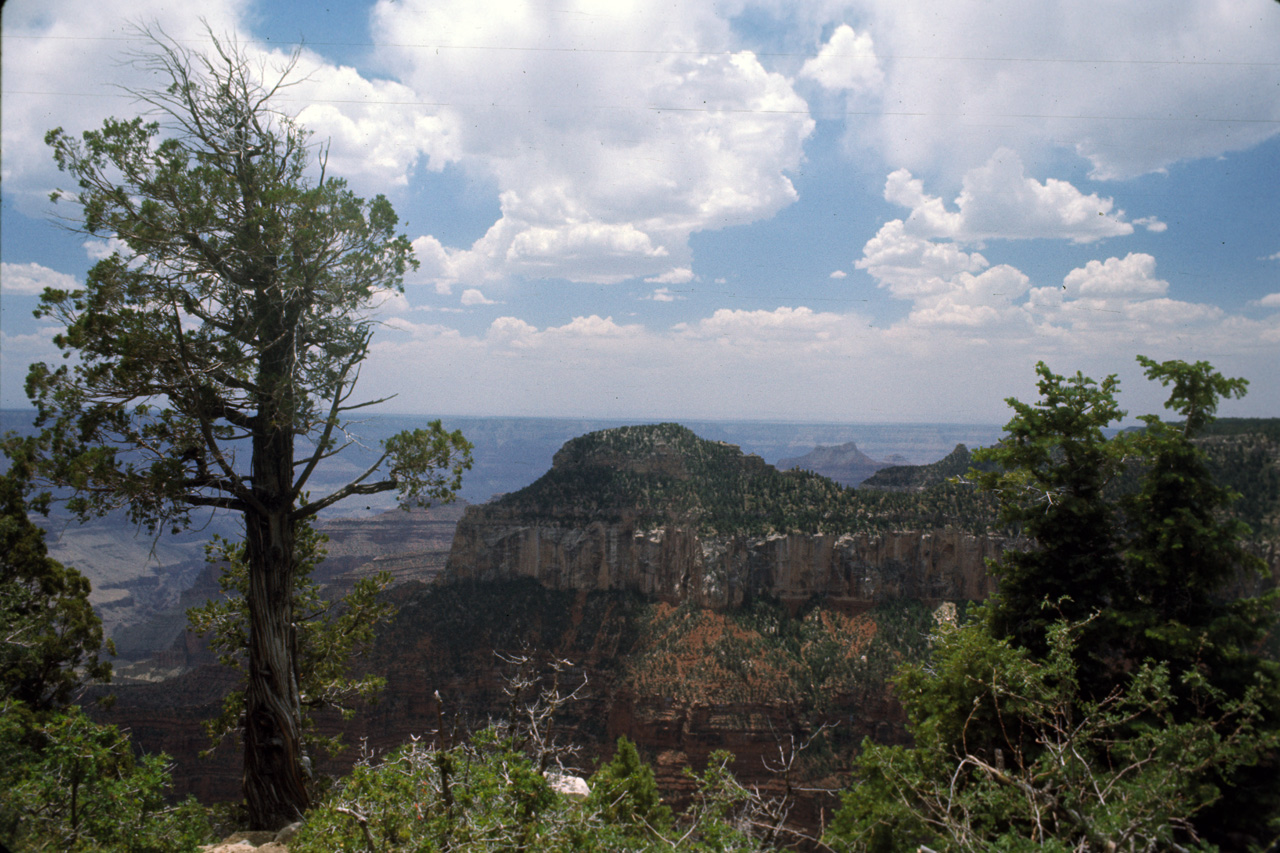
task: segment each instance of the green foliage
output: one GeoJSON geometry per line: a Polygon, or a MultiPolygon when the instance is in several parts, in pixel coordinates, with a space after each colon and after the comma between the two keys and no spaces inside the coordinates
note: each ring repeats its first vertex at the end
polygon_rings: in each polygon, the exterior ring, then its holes
{"type": "Polygon", "coordinates": [[[620,742],[619,755],[592,778],[593,791],[585,799],[557,792],[536,757],[521,749],[518,738],[487,728],[458,746],[448,747],[413,741],[376,762],[366,756],[328,799],[309,814],[303,830],[289,843],[292,853],[327,853],[334,850],[580,851],[584,853],[679,850],[694,853],[732,853],[776,849],[767,836],[775,828],[765,817],[758,795],[739,784],[728,768],[732,757],[725,752],[714,753],[703,773],[688,772],[695,788],[691,807],[677,818],[655,799],[652,770],[620,742]]]}
{"type": "Polygon", "coordinates": [[[766,535],[774,533],[841,533],[957,524],[981,531],[995,521],[991,502],[968,488],[942,483],[922,494],[848,489],[829,479],[807,471],[780,472],[754,456],[744,456],[736,446],[699,439],[693,432],[674,423],[610,429],[585,435],[568,442],[557,455],[553,469],[528,487],[499,499],[496,505],[520,517],[544,519],[550,514],[562,523],[614,522],[626,519],[641,527],[669,524],[691,527],[709,535],[766,535]]]}
{"type": "Polygon", "coordinates": [[[432,501],[451,502],[461,486],[464,471],[471,467],[471,445],[459,430],[447,433],[438,419],[429,423],[427,429],[406,430],[384,441],[383,447],[389,462],[388,474],[396,484],[399,504],[404,507],[431,505],[432,501]]]}
{"type": "Polygon", "coordinates": [[[102,646],[101,623],[88,602],[89,581],[48,557],[42,530],[29,519],[26,492],[32,442],[8,436],[5,442],[11,468],[0,479],[0,684],[0,847],[37,851],[192,851],[208,834],[201,809],[191,802],[173,809],[165,804],[170,783],[167,761],[162,755],[136,759],[128,739],[113,727],[96,725],[76,706],[65,707],[77,688],[88,681],[110,681],[111,665],[98,659],[102,646]]]}
{"type": "Polygon", "coordinates": [[[1124,414],[1113,399],[1119,385],[1113,374],[1099,384],[1079,373],[1069,378],[1052,373],[1042,361],[1036,367],[1040,400],[1034,405],[1007,399],[1016,414],[1006,425],[1006,435],[997,446],[976,451],[974,459],[995,466],[988,470],[974,470],[972,477],[979,487],[1000,497],[1000,519],[1036,540],[1036,549],[1006,552],[992,569],[1000,585],[996,605],[991,614],[995,636],[1009,636],[1040,654],[1046,651],[1047,628],[1056,615],[1041,608],[1045,599],[1055,603],[1058,617],[1080,621],[1099,608],[1108,606],[1115,579],[1122,575],[1117,509],[1104,492],[1124,468],[1128,453],[1128,436],[1109,440],[1103,431],[1124,414]]]}
{"type": "MultiPolygon", "coordinates": [[[[1202,433],[1206,426],[1215,420],[1220,399],[1243,398],[1247,392],[1248,381],[1242,378],[1227,378],[1215,371],[1210,363],[1202,361],[1192,364],[1179,360],[1159,362],[1139,354],[1137,358],[1148,379],[1160,382],[1163,387],[1173,387],[1165,408],[1175,412],[1182,417],[1182,432],[1185,437],[1190,438],[1202,433]]],[[[1149,425],[1155,418],[1143,419],[1149,425]]]]}
{"type": "Polygon", "coordinates": [[[296,851],[344,849],[483,850],[548,850],[609,849],[591,846],[592,832],[587,812],[556,792],[552,783],[562,771],[562,761],[576,753],[576,747],[559,744],[555,736],[555,716],[578,692],[567,692],[563,680],[573,668],[567,661],[554,660],[549,683],[535,674],[534,662],[528,658],[507,659],[515,668],[508,681],[509,715],[464,739],[445,724],[443,709],[439,709],[440,726],[431,745],[415,739],[376,764],[366,755],[326,802],[309,815],[305,829],[290,845],[296,851]]]}
{"type": "MultiPolygon", "coordinates": [[[[1243,396],[1246,382],[1224,378],[1205,363],[1166,362],[1162,364],[1140,357],[1148,376],[1174,388],[1166,405],[1184,418],[1179,427],[1161,422],[1155,415],[1142,418],[1146,428],[1134,436],[1133,447],[1145,469],[1137,490],[1121,499],[1129,535],[1124,555],[1128,581],[1114,591],[1111,611],[1103,614],[1117,623],[1128,660],[1140,661],[1150,657],[1170,662],[1177,673],[1197,669],[1211,674],[1216,684],[1237,696],[1255,680],[1260,662],[1254,652],[1272,620],[1276,596],[1226,599],[1222,593],[1233,580],[1266,573],[1265,564],[1245,548],[1249,526],[1226,515],[1238,495],[1215,481],[1206,452],[1192,441],[1211,419],[1219,396],[1243,396]]],[[[1274,682],[1280,673],[1272,670],[1268,677],[1274,682]]]]}
{"type": "Polygon", "coordinates": [[[0,718],[0,844],[15,850],[72,853],[79,851],[119,851],[123,853],[165,853],[196,850],[199,844],[212,840],[202,807],[190,800],[175,807],[165,801],[171,784],[167,759],[157,754],[135,759],[129,740],[114,727],[94,724],[76,707],[38,717],[20,703],[5,700],[0,718]]]}
{"type": "Polygon", "coordinates": [[[1111,376],[1100,385],[1080,375],[1067,379],[1039,365],[1041,400],[1034,406],[1011,400],[1015,413],[1000,444],[975,455],[1000,467],[973,475],[979,486],[1000,496],[1002,517],[1035,539],[1034,550],[1006,552],[993,568],[1000,585],[991,614],[993,631],[1043,655],[1048,625],[1057,618],[1080,621],[1096,613],[1081,648],[1086,693],[1101,695],[1114,686],[1110,673],[1129,670],[1149,658],[1168,662],[1177,675],[1194,666],[1213,672],[1220,688],[1233,680],[1235,697],[1259,674],[1256,648],[1274,618],[1275,596],[1226,599],[1229,584],[1258,576],[1266,567],[1245,548],[1249,527],[1229,514],[1237,494],[1215,480],[1208,454],[1194,439],[1210,423],[1220,396],[1242,396],[1245,381],[1224,378],[1207,363],[1155,362],[1139,356],[1149,378],[1173,388],[1167,406],[1182,417],[1181,425],[1165,424],[1154,414],[1141,418],[1145,428],[1108,439],[1102,431],[1123,414],[1116,405],[1117,382],[1111,376]]]}
{"type": "Polygon", "coordinates": [[[685,775],[696,784],[692,804],[681,817],[685,827],[684,844],[668,842],[672,847],[707,853],[733,853],[774,849],[774,843],[781,826],[777,815],[765,814],[755,793],[742,786],[728,768],[734,756],[724,749],[712,753],[702,774],[686,766],[685,775]]]}
{"type": "Polygon", "coordinates": [[[414,742],[394,752],[379,763],[360,763],[341,783],[333,798],[310,813],[304,829],[290,844],[295,853],[341,849],[477,850],[523,849],[537,839],[537,850],[573,849],[572,840],[583,832],[569,803],[557,795],[529,757],[518,750],[513,742],[488,731],[479,733],[467,744],[449,749],[431,748],[414,742]]]}
{"type": "MultiPolygon", "coordinates": [[[[357,579],[351,592],[335,603],[325,599],[321,587],[310,577],[324,557],[327,538],[306,521],[299,526],[295,558],[298,573],[293,606],[299,690],[303,711],[303,727],[309,752],[323,750],[334,756],[341,748],[341,736],[323,737],[315,731],[313,712],[325,708],[337,709],[346,720],[356,713],[347,703],[352,699],[374,702],[386,679],[369,673],[355,678],[350,674],[352,662],[371,646],[379,627],[394,617],[395,607],[380,598],[392,578],[385,572],[357,579]]],[[[218,583],[223,597],[187,611],[191,629],[208,638],[211,648],[218,654],[220,663],[243,672],[247,665],[248,623],[246,592],[248,577],[243,545],[216,537],[206,548],[206,560],[222,568],[218,583]]],[[[243,689],[227,694],[220,715],[204,724],[215,748],[225,737],[241,731],[244,711],[243,689]]]]}
{"type": "Polygon", "coordinates": [[[614,757],[591,776],[587,805],[609,826],[620,827],[629,832],[638,832],[647,827],[660,832],[668,830],[673,820],[670,809],[661,803],[660,795],[652,768],[642,762],[634,743],[624,736],[618,739],[614,757]]]}
{"type": "Polygon", "coordinates": [[[1249,528],[1229,513],[1236,494],[1215,480],[1209,457],[1195,437],[1209,427],[1220,398],[1243,395],[1244,381],[1224,378],[1207,364],[1139,359],[1150,378],[1172,388],[1168,406],[1183,418],[1178,426],[1145,416],[1143,429],[1108,439],[1104,431],[1119,417],[1114,376],[1099,384],[1081,375],[1062,377],[1038,364],[1040,400],[1035,406],[1009,400],[1015,413],[1000,444],[974,456],[996,467],[969,475],[999,499],[1002,520],[1033,537],[1035,549],[1004,554],[992,567],[1000,590],[968,625],[939,632],[927,663],[903,667],[895,690],[908,712],[914,748],[867,745],[832,837],[851,849],[888,850],[915,843],[948,850],[1096,849],[1149,850],[1266,846],[1280,828],[1280,784],[1275,773],[1280,746],[1280,667],[1258,651],[1275,618],[1276,593],[1244,599],[1230,591],[1255,583],[1263,567],[1244,547],[1249,528]]]}
{"type": "MultiPolygon", "coordinates": [[[[48,557],[44,533],[29,517],[21,461],[10,458],[14,465],[8,473],[0,476],[0,691],[0,700],[17,700],[36,710],[45,711],[65,705],[79,686],[90,681],[110,681],[111,665],[99,657],[103,649],[102,624],[89,602],[90,582],[78,572],[48,557]]],[[[8,437],[10,449],[20,440],[8,437]]]]}
{"type": "MultiPolygon", "coordinates": [[[[911,749],[867,743],[855,769],[860,781],[848,791],[826,841],[843,850],[902,850],[921,845],[947,851],[1028,850],[1212,850],[1197,832],[1196,817],[1223,796],[1224,789],[1205,780],[1247,765],[1280,742],[1276,732],[1259,726],[1265,716],[1256,690],[1235,701],[1219,697],[1218,715],[1181,720],[1168,669],[1160,664],[1143,664],[1116,690],[1096,700],[1082,696],[1075,662],[1082,623],[1054,622],[1048,631],[1049,651],[1043,658],[990,635],[982,619],[957,627],[945,627],[935,635],[935,650],[927,666],[907,665],[898,679],[915,744],[911,749]]],[[[1184,687],[1213,694],[1212,686],[1190,677],[1184,687]]]]}

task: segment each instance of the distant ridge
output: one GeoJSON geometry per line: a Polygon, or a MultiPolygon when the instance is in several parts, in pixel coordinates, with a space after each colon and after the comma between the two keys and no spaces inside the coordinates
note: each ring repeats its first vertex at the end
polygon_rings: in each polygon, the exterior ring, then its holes
{"type": "Polygon", "coordinates": [[[668,423],[611,428],[583,435],[566,443],[555,455],[551,469],[531,485],[491,502],[495,509],[529,519],[556,518],[559,523],[615,522],[627,517],[641,525],[681,524],[707,532],[758,533],[798,530],[809,532],[855,525],[859,515],[857,498],[831,479],[809,472],[797,471],[782,473],[755,454],[745,454],[736,445],[703,439],[684,426],[668,423]]]}
{"type": "Polygon", "coordinates": [[[937,462],[920,466],[904,465],[884,467],[862,482],[862,487],[889,491],[910,492],[919,492],[948,481],[952,478],[966,474],[974,465],[971,453],[964,444],[958,444],[952,452],[937,462]]]}
{"type": "Polygon", "coordinates": [[[879,470],[890,467],[891,463],[874,460],[859,450],[855,441],[835,446],[819,446],[803,456],[780,459],[776,467],[783,471],[797,469],[810,471],[829,478],[845,486],[856,487],[879,470]]]}

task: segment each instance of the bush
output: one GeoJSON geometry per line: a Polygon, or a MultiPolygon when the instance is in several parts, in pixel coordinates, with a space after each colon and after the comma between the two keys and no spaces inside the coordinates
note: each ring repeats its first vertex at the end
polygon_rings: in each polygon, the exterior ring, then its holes
{"type": "Polygon", "coordinates": [[[786,803],[770,803],[739,784],[729,771],[730,754],[716,753],[702,775],[692,775],[695,787],[692,807],[677,820],[660,801],[653,771],[642,762],[632,742],[620,738],[615,756],[592,777],[590,793],[585,798],[558,792],[556,778],[568,775],[578,747],[557,742],[553,718],[585,685],[569,692],[563,680],[575,670],[567,660],[552,660],[549,672],[538,676],[533,658],[506,658],[516,668],[505,688],[511,700],[509,716],[466,738],[457,738],[441,715],[433,744],[415,739],[378,761],[366,753],[325,803],[309,811],[304,829],[290,842],[291,853],[327,853],[334,850],[479,851],[501,850],[558,851],[756,851],[770,848],[786,817],[786,803]]]}
{"type": "Polygon", "coordinates": [[[190,799],[175,807],[165,803],[170,786],[170,770],[166,756],[154,754],[135,759],[128,738],[113,726],[102,726],[88,719],[78,707],[39,716],[20,703],[5,702],[0,720],[0,840],[11,849],[34,851],[120,851],[124,853],[166,853],[196,849],[199,844],[209,840],[210,832],[204,810],[190,799]]]}
{"type": "Polygon", "coordinates": [[[859,782],[850,788],[825,841],[839,851],[889,851],[917,845],[957,851],[1016,850],[1215,850],[1198,833],[1197,818],[1222,798],[1223,789],[1207,780],[1250,765],[1280,743],[1280,736],[1259,726],[1266,720],[1259,690],[1233,701],[1192,673],[1175,682],[1165,664],[1149,662],[1136,669],[1119,688],[1097,700],[1082,695],[1075,652],[1088,623],[1056,621],[1048,629],[1049,653],[1042,658],[990,634],[980,617],[962,626],[942,625],[928,663],[903,666],[896,683],[914,740],[913,748],[866,743],[854,771],[859,782]],[[1201,695],[1205,707],[1220,706],[1218,714],[1183,721],[1175,714],[1179,688],[1201,695]]]}

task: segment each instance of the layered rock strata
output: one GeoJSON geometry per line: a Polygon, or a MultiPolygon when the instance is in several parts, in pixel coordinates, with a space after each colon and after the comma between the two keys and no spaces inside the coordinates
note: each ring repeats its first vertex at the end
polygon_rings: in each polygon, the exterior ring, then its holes
{"type": "Polygon", "coordinates": [[[553,522],[532,523],[497,507],[470,507],[458,524],[446,570],[446,579],[467,581],[533,578],[549,588],[571,590],[625,590],[672,601],[688,601],[717,610],[735,606],[752,597],[766,595],[796,603],[820,596],[831,604],[857,613],[890,599],[907,598],[931,602],[983,599],[992,590],[985,560],[996,557],[1011,544],[1002,537],[970,534],[956,529],[847,534],[779,534],[761,537],[708,535],[676,525],[645,529],[627,521],[570,526],[553,522]]]}

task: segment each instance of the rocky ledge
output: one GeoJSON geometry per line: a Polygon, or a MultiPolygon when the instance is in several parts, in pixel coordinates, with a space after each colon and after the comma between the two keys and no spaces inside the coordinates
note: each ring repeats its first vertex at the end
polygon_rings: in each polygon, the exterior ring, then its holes
{"type": "Polygon", "coordinates": [[[858,612],[893,599],[907,598],[929,602],[984,599],[992,588],[985,561],[997,557],[1010,543],[1002,537],[972,534],[956,529],[845,534],[776,534],[765,536],[710,535],[682,526],[642,528],[626,521],[564,526],[552,518],[536,523],[492,507],[470,507],[457,527],[445,577],[462,581],[490,581],[528,577],[556,590],[626,590],[670,601],[686,601],[717,609],[733,608],[749,598],[766,595],[788,602],[802,602],[819,595],[831,605],[858,612]]]}

